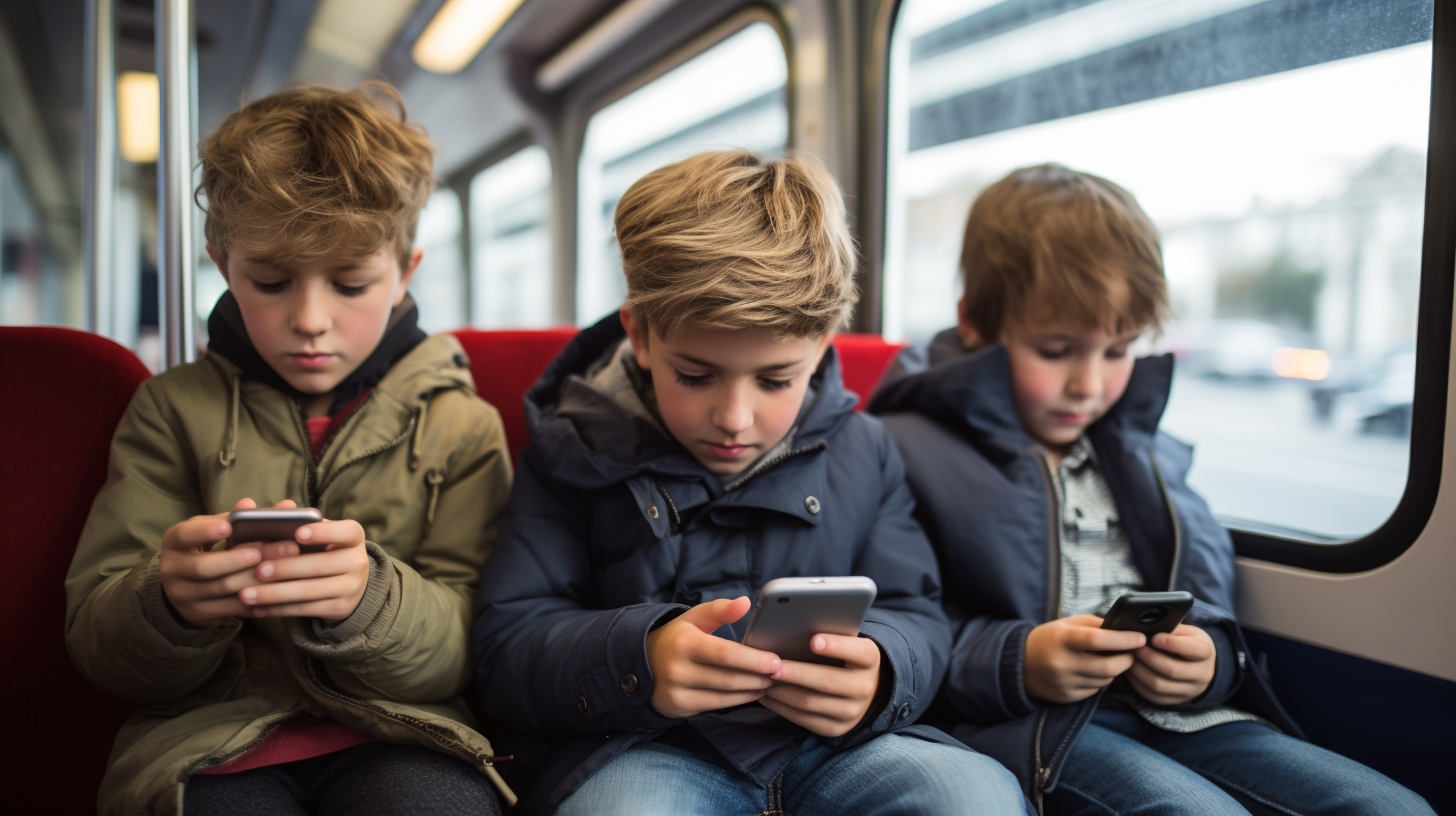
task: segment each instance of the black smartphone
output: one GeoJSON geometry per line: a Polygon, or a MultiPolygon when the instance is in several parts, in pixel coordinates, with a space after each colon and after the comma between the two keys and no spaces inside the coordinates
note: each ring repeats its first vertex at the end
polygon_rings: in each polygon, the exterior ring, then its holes
{"type": "MultiPolygon", "coordinates": [[[[232,527],[232,535],[224,546],[229,549],[239,543],[284,541],[293,540],[297,529],[304,525],[323,521],[320,511],[312,508],[290,509],[242,509],[232,511],[227,518],[232,527]]],[[[299,543],[300,553],[320,552],[327,545],[299,543]]]]}
{"type": "MultiPolygon", "coordinates": [[[[1190,592],[1183,591],[1168,592],[1139,592],[1127,593],[1116,599],[1103,620],[1102,629],[1143,632],[1149,639],[1156,633],[1168,633],[1174,630],[1191,609],[1194,599],[1190,592]]],[[[1099,652],[1099,654],[1115,654],[1118,652],[1099,652]]]]}
{"type": "Polygon", "coordinates": [[[761,590],[742,642],[751,647],[771,652],[784,659],[838,666],[843,666],[842,661],[813,654],[809,644],[814,634],[823,633],[852,636],[858,634],[861,624],[877,593],[877,587],[872,579],[863,576],[778,578],[768,582],[761,590]]]}

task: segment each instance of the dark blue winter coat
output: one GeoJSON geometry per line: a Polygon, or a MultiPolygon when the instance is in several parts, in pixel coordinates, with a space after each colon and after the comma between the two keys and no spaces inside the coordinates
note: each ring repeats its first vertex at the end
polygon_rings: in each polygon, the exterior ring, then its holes
{"type": "MultiPolygon", "coordinates": [[[[655,686],[644,649],[648,631],[694,605],[722,598],[754,597],[767,581],[784,576],[865,575],[876,581],[879,593],[860,632],[880,646],[889,669],[880,687],[884,703],[871,723],[834,741],[846,748],[890,729],[948,742],[936,729],[910,725],[935,694],[949,656],[950,640],[932,548],[912,516],[912,502],[894,444],[877,420],[851,410],[857,399],[843,388],[834,351],[828,351],[814,377],[789,455],[732,491],[645,417],[635,416],[580,377],[626,336],[616,315],[583,332],[563,351],[525,398],[532,439],[522,450],[508,512],[482,579],[472,639],[485,713],[498,727],[491,736],[500,752],[518,757],[500,765],[529,812],[551,812],[594,771],[633,744],[660,736],[722,754],[730,764],[765,787],[792,758],[809,732],[753,706],[681,720],[662,716],[649,703],[655,686]]],[[[738,640],[747,617],[715,634],[738,640]]]]}
{"type": "MultiPolygon", "coordinates": [[[[951,667],[928,720],[940,723],[958,739],[1010,767],[1032,799],[1055,786],[1065,756],[1102,697],[1101,692],[1073,705],[1038,704],[1026,696],[1022,676],[1026,635],[1038,624],[1057,618],[1060,589],[1060,549],[1051,477],[1042,448],[1024,432],[1014,411],[1007,353],[999,344],[967,354],[953,331],[940,334],[931,344],[905,350],[892,365],[869,404],[901,447],[919,519],[938,552],[945,584],[944,601],[954,635],[951,667]]],[[[1235,555],[1229,535],[1186,481],[1192,449],[1156,429],[1170,393],[1173,360],[1167,356],[1138,359],[1123,397],[1086,432],[1113,497],[1146,591],[1187,590],[1197,599],[1185,622],[1208,630],[1218,650],[1216,676],[1205,694],[1181,707],[1198,710],[1227,703],[1265,718],[1289,734],[1301,734],[1272,695],[1263,667],[1246,659],[1247,647],[1234,616],[1235,555]]]]}

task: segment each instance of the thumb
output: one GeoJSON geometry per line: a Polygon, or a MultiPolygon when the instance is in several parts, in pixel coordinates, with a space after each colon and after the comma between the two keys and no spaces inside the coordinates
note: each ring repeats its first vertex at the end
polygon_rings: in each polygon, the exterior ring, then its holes
{"type": "Polygon", "coordinates": [[[737,621],[744,616],[752,605],[746,595],[735,599],[721,599],[697,605],[683,613],[678,619],[696,626],[704,633],[710,634],[722,626],[737,621]]]}

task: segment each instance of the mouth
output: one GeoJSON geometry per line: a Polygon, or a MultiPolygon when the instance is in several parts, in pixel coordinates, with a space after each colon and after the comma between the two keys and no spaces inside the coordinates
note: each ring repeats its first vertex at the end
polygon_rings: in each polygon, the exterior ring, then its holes
{"type": "Polygon", "coordinates": [[[704,443],[708,450],[716,457],[725,460],[735,460],[754,446],[748,445],[721,445],[709,443],[704,443]]]}
{"type": "Polygon", "coordinates": [[[301,367],[308,369],[321,369],[325,367],[334,359],[336,355],[328,353],[314,352],[302,352],[288,355],[301,367]]]}
{"type": "Polygon", "coordinates": [[[1091,418],[1091,412],[1051,411],[1051,417],[1059,424],[1070,426],[1078,426],[1088,424],[1091,418]]]}

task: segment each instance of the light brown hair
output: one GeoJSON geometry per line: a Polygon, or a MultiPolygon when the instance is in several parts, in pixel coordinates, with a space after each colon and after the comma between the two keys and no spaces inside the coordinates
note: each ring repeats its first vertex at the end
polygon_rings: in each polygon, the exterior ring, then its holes
{"type": "Polygon", "coordinates": [[[348,92],[313,84],[294,87],[257,100],[228,115],[200,149],[202,177],[199,193],[205,193],[205,239],[223,253],[240,252],[251,260],[277,267],[334,253],[346,258],[364,257],[392,244],[404,269],[408,264],[419,215],[434,187],[433,147],[423,129],[409,123],[400,94],[386,83],[370,82],[348,92]]]}
{"type": "Polygon", "coordinates": [[[1069,318],[1087,327],[1112,328],[1118,332],[1134,329],[1157,329],[1168,316],[1169,306],[1158,235],[1150,220],[1126,190],[1103,178],[1051,164],[1019,169],[984,190],[973,204],[966,225],[961,258],[966,315],[984,340],[996,342],[1004,327],[1050,315],[1069,318]]]}
{"type": "Polygon", "coordinates": [[[619,201],[614,219],[627,285],[626,306],[659,337],[669,337],[689,319],[714,331],[769,327],[778,337],[820,337],[844,323],[857,295],[853,281],[856,258],[841,193],[827,170],[813,157],[795,155],[769,160],[744,149],[705,153],[658,169],[635,182],[619,201]]]}

